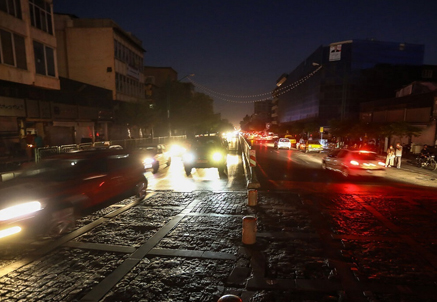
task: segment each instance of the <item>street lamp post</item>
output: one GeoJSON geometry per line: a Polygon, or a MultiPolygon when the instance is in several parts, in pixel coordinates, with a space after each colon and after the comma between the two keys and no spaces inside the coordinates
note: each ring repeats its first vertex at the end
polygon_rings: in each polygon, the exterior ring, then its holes
{"type": "MultiPolygon", "coordinates": [[[[167,111],[168,129],[168,136],[170,139],[171,135],[171,130],[170,113],[170,103],[169,99],[170,85],[170,81],[167,81],[167,94],[166,99],[167,107],[167,111]]],[[[178,82],[179,82],[186,78],[196,75],[193,72],[192,74],[188,74],[181,78],[175,81],[178,82]]]]}

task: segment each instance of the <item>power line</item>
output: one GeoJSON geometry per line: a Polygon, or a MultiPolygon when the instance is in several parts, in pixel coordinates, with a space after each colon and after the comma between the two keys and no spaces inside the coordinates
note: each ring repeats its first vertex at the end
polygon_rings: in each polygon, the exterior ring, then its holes
{"type": "Polygon", "coordinates": [[[227,102],[236,103],[252,103],[264,101],[270,98],[264,98],[252,100],[243,101],[239,100],[233,100],[228,98],[257,98],[268,95],[273,95],[273,92],[277,96],[284,94],[294,89],[306,81],[319,71],[323,67],[320,65],[317,69],[307,75],[296,81],[285,86],[282,86],[277,90],[259,94],[253,95],[232,95],[220,93],[206,87],[189,78],[188,79],[193,85],[209,94],[212,94],[214,97],[227,102]]]}

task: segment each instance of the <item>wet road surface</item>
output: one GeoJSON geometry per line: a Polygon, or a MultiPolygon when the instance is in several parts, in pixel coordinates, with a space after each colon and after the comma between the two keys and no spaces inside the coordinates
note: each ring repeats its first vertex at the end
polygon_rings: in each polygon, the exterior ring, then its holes
{"type": "Polygon", "coordinates": [[[257,206],[247,206],[247,192],[241,166],[237,165],[227,179],[220,179],[216,169],[195,172],[192,177],[186,177],[177,160],[156,174],[147,173],[150,185],[147,198],[140,202],[132,198],[119,201],[108,207],[92,213],[79,220],[76,230],[57,240],[46,239],[26,245],[3,247],[0,254],[0,301],[216,301],[222,295],[230,293],[241,296],[244,301],[268,302],[273,301],[437,301],[437,198],[433,186],[426,186],[427,179],[406,168],[383,180],[344,180],[341,176],[319,169],[320,157],[299,153],[289,163],[287,150],[272,154],[278,162],[263,163],[263,155],[259,154],[260,163],[258,176],[264,186],[258,192],[257,206]],[[255,244],[248,246],[241,243],[241,219],[248,214],[257,218],[257,239],[255,244]],[[271,179],[262,177],[273,171],[271,179]]]}

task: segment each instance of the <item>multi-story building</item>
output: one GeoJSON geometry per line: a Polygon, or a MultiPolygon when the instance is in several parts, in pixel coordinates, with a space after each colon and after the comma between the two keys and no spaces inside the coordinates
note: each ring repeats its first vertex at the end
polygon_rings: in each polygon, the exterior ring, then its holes
{"type": "MultiPolygon", "coordinates": [[[[125,31],[110,19],[82,19],[72,15],[64,14],[55,14],[55,31],[58,44],[58,66],[59,76],[110,90],[112,95],[112,106],[116,109],[128,103],[138,103],[146,105],[145,80],[143,69],[144,51],[141,41],[132,34],[125,31]]],[[[128,131],[115,125],[105,123],[96,125],[104,135],[113,139],[126,138],[128,131]]],[[[129,129],[129,134],[138,138],[138,133],[132,133],[133,129],[129,129]]]]}
{"type": "Polygon", "coordinates": [[[424,46],[415,44],[376,41],[371,40],[352,40],[334,43],[327,46],[321,46],[291,72],[280,77],[277,82],[277,86],[274,91],[274,113],[278,123],[287,125],[299,121],[317,122],[321,126],[328,126],[330,120],[358,119],[360,103],[377,99],[393,97],[396,90],[409,83],[416,80],[423,80],[422,73],[422,68],[424,53],[424,46]]]}
{"type": "Polygon", "coordinates": [[[268,99],[267,100],[255,102],[254,105],[254,113],[251,118],[257,120],[266,124],[270,124],[272,120],[272,100],[268,99]]]}
{"type": "MultiPolygon", "coordinates": [[[[389,144],[393,145],[398,142],[404,143],[427,144],[431,146],[437,145],[437,81],[433,82],[426,82],[416,81],[398,90],[394,98],[380,99],[373,101],[360,104],[360,121],[367,123],[407,123],[421,129],[420,136],[402,137],[393,137],[387,138],[385,149],[389,144]]],[[[437,67],[427,66],[427,70],[431,70],[434,74],[437,73],[437,67]]]]}
{"type": "Polygon", "coordinates": [[[0,150],[0,155],[8,155],[19,150],[19,140],[29,131],[34,134],[37,130],[41,135],[44,131],[44,123],[51,120],[51,107],[45,96],[46,90],[60,90],[60,82],[57,71],[56,52],[57,45],[54,33],[52,0],[12,0],[8,1],[0,1],[0,150]]]}

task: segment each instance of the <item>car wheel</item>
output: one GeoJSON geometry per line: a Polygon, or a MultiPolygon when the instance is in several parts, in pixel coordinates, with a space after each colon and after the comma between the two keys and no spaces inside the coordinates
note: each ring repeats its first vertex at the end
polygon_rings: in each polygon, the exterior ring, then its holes
{"type": "Polygon", "coordinates": [[[146,178],[143,179],[145,180],[140,181],[135,187],[135,197],[139,200],[141,200],[145,197],[147,192],[148,182],[146,178]]]}
{"type": "Polygon", "coordinates": [[[157,160],[156,162],[153,166],[153,170],[152,173],[155,174],[158,172],[159,168],[159,163],[157,160]]]}
{"type": "Polygon", "coordinates": [[[75,213],[74,208],[72,206],[65,208],[56,210],[51,213],[51,216],[48,221],[47,227],[44,233],[44,235],[51,238],[55,238],[60,236],[71,231],[75,227],[76,223],[75,213]]]}
{"type": "Polygon", "coordinates": [[[185,167],[184,170],[185,168],[185,172],[187,176],[191,175],[191,172],[192,168],[190,167],[185,167]]]}

